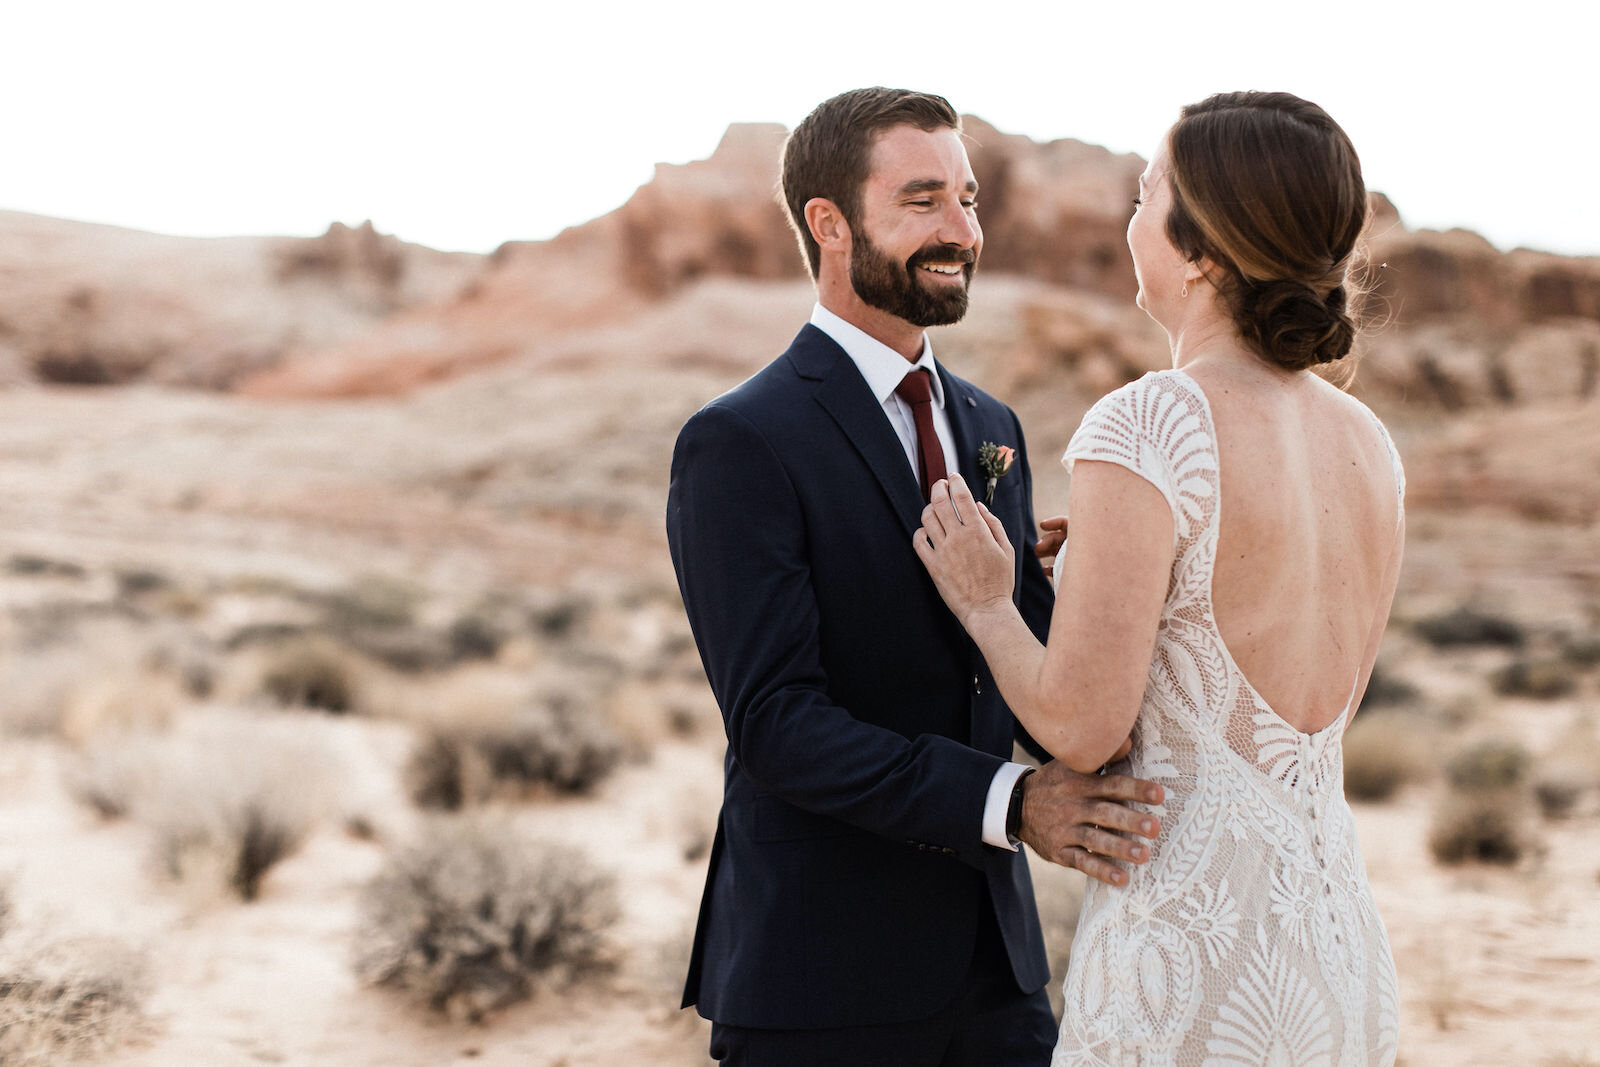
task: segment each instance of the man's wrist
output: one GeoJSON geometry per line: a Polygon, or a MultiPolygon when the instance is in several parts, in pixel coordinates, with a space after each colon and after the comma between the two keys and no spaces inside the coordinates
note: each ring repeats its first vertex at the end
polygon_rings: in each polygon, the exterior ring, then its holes
{"type": "Polygon", "coordinates": [[[1026,778],[1034,772],[1034,768],[1026,768],[1017,778],[1011,790],[1006,819],[1006,836],[1013,843],[1018,842],[1021,830],[1022,814],[1026,778]]]}
{"type": "Polygon", "coordinates": [[[982,826],[982,840],[984,844],[997,848],[1013,851],[1017,848],[1015,841],[1006,837],[1006,821],[1010,798],[1015,782],[1024,771],[1031,770],[1025,763],[1006,762],[1000,765],[992,778],[985,796],[982,826]]]}

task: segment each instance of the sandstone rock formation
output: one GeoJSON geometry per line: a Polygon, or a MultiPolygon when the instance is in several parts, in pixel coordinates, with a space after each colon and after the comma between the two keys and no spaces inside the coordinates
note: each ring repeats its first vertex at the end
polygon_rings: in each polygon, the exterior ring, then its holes
{"type": "Polygon", "coordinates": [[[437,252],[377,234],[369,223],[354,229],[336,223],[321,237],[310,239],[245,237],[216,239],[180,238],[12,212],[0,212],[0,384],[32,380],[73,384],[113,384],[137,381],[206,388],[225,388],[256,369],[275,363],[292,345],[322,346],[363,332],[398,309],[440,300],[460,289],[479,269],[485,257],[437,252]]]}

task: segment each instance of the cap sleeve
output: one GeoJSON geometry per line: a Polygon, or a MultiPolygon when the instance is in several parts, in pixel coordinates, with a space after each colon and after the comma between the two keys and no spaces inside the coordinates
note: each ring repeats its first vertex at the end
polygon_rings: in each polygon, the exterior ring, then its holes
{"type": "Polygon", "coordinates": [[[1077,461],[1088,460],[1114,463],[1124,467],[1148,481],[1158,489],[1176,514],[1176,499],[1169,466],[1158,452],[1148,430],[1145,414],[1150,402],[1150,374],[1102,397],[1087,413],[1071,439],[1061,462],[1070,473],[1077,461]]]}

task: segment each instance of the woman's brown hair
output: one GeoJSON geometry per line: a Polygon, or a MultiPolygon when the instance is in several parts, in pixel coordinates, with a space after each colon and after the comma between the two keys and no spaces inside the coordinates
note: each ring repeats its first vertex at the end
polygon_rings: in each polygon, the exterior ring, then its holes
{"type": "Polygon", "coordinates": [[[1237,92],[1216,95],[1184,109],[1168,136],[1172,204],[1166,226],[1169,239],[1190,262],[1208,258],[1215,268],[1209,275],[1243,338],[1272,363],[1293,371],[1340,359],[1349,352],[1357,329],[1352,308],[1350,267],[1369,210],[1359,159],[1347,135],[1321,107],[1288,93],[1237,92]]]}

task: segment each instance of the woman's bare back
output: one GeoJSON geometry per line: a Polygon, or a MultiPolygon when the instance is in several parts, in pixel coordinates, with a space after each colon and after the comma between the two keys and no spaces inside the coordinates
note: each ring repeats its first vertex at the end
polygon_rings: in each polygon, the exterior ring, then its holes
{"type": "Polygon", "coordinates": [[[1310,734],[1330,725],[1364,689],[1397,583],[1402,535],[1393,464],[1381,432],[1365,406],[1317,377],[1200,361],[1185,370],[1207,396],[1215,426],[1220,474],[1220,530],[1211,592],[1215,622],[1236,664],[1263,700],[1294,728],[1310,734]]]}

